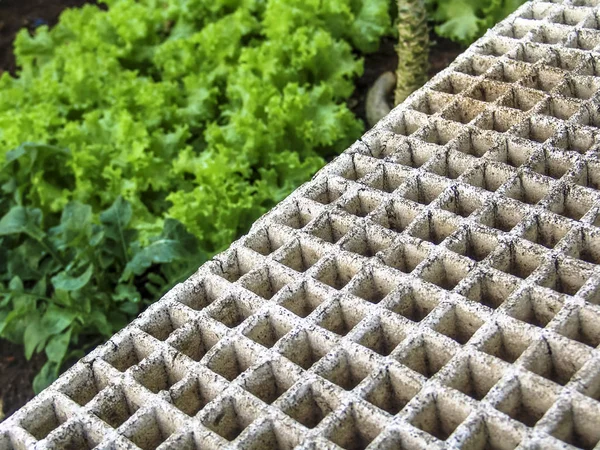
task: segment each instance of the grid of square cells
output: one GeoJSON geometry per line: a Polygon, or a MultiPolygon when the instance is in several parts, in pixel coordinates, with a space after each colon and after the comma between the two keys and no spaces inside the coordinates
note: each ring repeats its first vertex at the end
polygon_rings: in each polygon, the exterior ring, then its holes
{"type": "Polygon", "coordinates": [[[447,69],[408,99],[346,152],[254,225],[250,233],[178,286],[106,344],[84,358],[44,392],[0,426],[0,449],[284,449],[298,448],[389,449],[600,449],[600,11],[595,0],[575,0],[563,3],[533,2],[525,5],[481,39],[447,69]]]}

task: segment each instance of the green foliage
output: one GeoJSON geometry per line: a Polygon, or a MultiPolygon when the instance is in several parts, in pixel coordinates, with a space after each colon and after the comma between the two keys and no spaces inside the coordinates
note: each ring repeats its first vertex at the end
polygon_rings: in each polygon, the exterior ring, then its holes
{"type": "Polygon", "coordinates": [[[115,331],[153,299],[206,258],[224,248],[261,215],[359,135],[363,127],[344,103],[353,91],[353,79],[363,72],[358,52],[375,50],[382,35],[391,31],[387,0],[106,0],[107,12],[94,5],[64,12],[55,28],[40,27],[33,36],[23,30],[16,39],[15,54],[21,70],[16,78],[5,73],[0,79],[0,159],[7,159],[0,173],[3,194],[0,198],[0,337],[24,343],[27,357],[44,349],[49,360],[35,383],[38,389],[54,377],[62,362],[115,331]]]}
{"type": "Polygon", "coordinates": [[[437,34],[465,45],[469,44],[482,35],[488,29],[504,18],[522,4],[525,0],[429,0],[428,4],[431,18],[436,24],[435,30],[437,34]]]}
{"type": "MultiPolygon", "coordinates": [[[[90,206],[74,201],[67,203],[60,215],[52,214],[46,217],[40,208],[20,204],[24,188],[31,188],[18,177],[32,167],[60,155],[69,160],[69,153],[54,146],[26,144],[9,153],[6,164],[0,173],[5,200],[0,209],[0,297],[0,335],[24,344],[26,358],[44,349],[48,361],[34,383],[38,390],[55,378],[62,362],[70,356],[81,356],[81,350],[98,342],[100,337],[109,337],[166,288],[189,274],[204,258],[195,240],[176,219],[166,219],[161,233],[145,245],[140,242],[138,231],[132,227],[132,207],[121,197],[117,197],[113,204],[96,216],[90,206]]],[[[64,170],[63,175],[69,177],[69,170],[64,170]]]]}
{"type": "Polygon", "coordinates": [[[145,236],[160,231],[164,217],[177,218],[199,239],[203,248],[212,253],[224,248],[266,209],[280,200],[324,163],[324,158],[343,150],[362,130],[362,125],[344,103],[353,90],[353,79],[362,72],[362,63],[353,49],[374,50],[382,34],[390,30],[387,0],[338,0],[330,3],[317,0],[107,0],[108,12],[93,5],[64,12],[57,26],[50,30],[41,26],[33,37],[23,30],[16,39],[15,54],[22,69],[18,79],[5,74],[0,80],[0,156],[25,141],[56,145],[70,150],[73,177],[48,190],[43,175],[32,179],[31,200],[46,212],[59,212],[71,199],[87,203],[97,212],[121,195],[132,204],[134,225],[145,236]]]}

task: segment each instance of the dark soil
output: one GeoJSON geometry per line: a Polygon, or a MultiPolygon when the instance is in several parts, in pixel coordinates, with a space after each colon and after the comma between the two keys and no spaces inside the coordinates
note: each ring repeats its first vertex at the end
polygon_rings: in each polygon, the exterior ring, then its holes
{"type": "MultiPolygon", "coordinates": [[[[17,31],[24,27],[32,30],[41,25],[51,25],[55,24],[61,11],[67,7],[74,7],[95,1],[86,0],[0,0],[0,74],[4,71],[15,73],[16,67],[12,49],[12,42],[17,31]]],[[[32,382],[34,377],[44,363],[44,354],[34,356],[30,362],[25,360],[22,348],[0,339],[0,400],[4,415],[8,416],[18,409],[33,397],[32,382]]],[[[394,71],[397,63],[393,40],[385,38],[378,52],[365,58],[365,70],[363,76],[358,80],[356,93],[350,100],[350,104],[356,115],[365,120],[365,110],[364,105],[367,91],[380,74],[386,71],[394,71]]],[[[430,77],[442,70],[464,50],[461,46],[446,40],[439,40],[433,45],[430,57],[430,77]]]]}
{"type": "Polygon", "coordinates": [[[24,357],[23,348],[4,340],[0,340],[0,398],[3,409],[0,413],[0,418],[3,414],[7,417],[18,409],[34,396],[32,385],[33,380],[35,376],[45,362],[43,353],[36,355],[28,362],[24,357]]]}

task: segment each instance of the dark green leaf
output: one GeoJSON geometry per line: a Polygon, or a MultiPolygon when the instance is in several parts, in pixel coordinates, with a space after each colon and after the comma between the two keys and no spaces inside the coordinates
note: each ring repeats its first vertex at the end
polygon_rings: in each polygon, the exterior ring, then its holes
{"type": "Polygon", "coordinates": [[[60,365],[56,363],[51,361],[47,361],[44,365],[41,370],[34,379],[33,384],[33,389],[36,394],[38,394],[44,389],[50,385],[58,376],[60,365]]]}
{"type": "Polygon", "coordinates": [[[119,309],[126,314],[130,316],[133,316],[139,313],[139,304],[134,303],[130,302],[125,302],[120,305],[119,309]]]}
{"type": "Polygon", "coordinates": [[[72,323],[76,316],[76,313],[52,304],[47,309],[39,325],[50,335],[58,334],[63,331],[72,323]]]}
{"type": "Polygon", "coordinates": [[[132,212],[131,205],[120,196],[115,201],[110,208],[101,213],[100,219],[103,224],[110,226],[115,226],[119,230],[125,230],[130,223],[132,212]]]}
{"type": "Polygon", "coordinates": [[[64,271],[61,272],[52,278],[52,283],[56,289],[68,291],[73,291],[78,290],[84,287],[90,280],[93,274],[94,270],[93,265],[89,265],[85,271],[81,274],[77,276],[73,276],[64,271]]]}
{"type": "Polygon", "coordinates": [[[46,297],[47,291],[47,281],[46,276],[42,276],[42,277],[38,279],[31,291],[31,293],[40,297],[46,297]]]}
{"type": "Polygon", "coordinates": [[[126,280],[130,279],[132,275],[140,275],[153,264],[167,263],[171,263],[182,255],[181,247],[178,241],[172,240],[160,240],[153,243],[136,254],[127,265],[121,279],[126,280]]]}
{"type": "Polygon", "coordinates": [[[170,218],[165,219],[163,231],[160,235],[164,238],[173,240],[179,242],[181,245],[181,251],[190,254],[195,254],[198,249],[198,241],[196,237],[187,231],[187,230],[183,224],[177,220],[170,218]]]}
{"type": "Polygon", "coordinates": [[[36,239],[41,239],[44,235],[39,226],[41,222],[42,215],[40,209],[29,208],[21,206],[15,206],[9,210],[9,211],[0,221],[0,236],[24,233],[36,239]]]}
{"type": "Polygon", "coordinates": [[[53,299],[56,304],[59,305],[66,307],[71,307],[73,302],[69,291],[58,289],[57,288],[54,292],[53,299]]]}
{"type": "Polygon", "coordinates": [[[39,347],[44,345],[46,341],[51,334],[47,328],[43,327],[39,318],[35,317],[29,323],[25,329],[23,338],[24,342],[25,354],[26,359],[29,360],[39,347]]]}
{"type": "Polygon", "coordinates": [[[42,271],[39,264],[44,256],[44,248],[35,240],[27,239],[19,247],[9,252],[8,269],[10,275],[17,276],[24,280],[32,280],[39,279],[42,275],[42,271]]]}
{"type": "Polygon", "coordinates": [[[92,210],[91,206],[81,204],[77,202],[71,202],[66,205],[62,213],[60,225],[56,230],[59,231],[63,234],[64,245],[75,244],[78,242],[73,242],[78,238],[87,238],[91,235],[92,229],[92,210]]]}
{"type": "Polygon", "coordinates": [[[49,340],[46,346],[45,351],[48,360],[60,364],[63,360],[63,359],[67,352],[68,346],[70,342],[71,334],[72,329],[70,328],[62,333],[54,336],[49,340]]]}
{"type": "Polygon", "coordinates": [[[141,295],[134,285],[120,283],[117,286],[115,292],[112,297],[115,301],[120,302],[126,301],[129,302],[139,303],[141,299],[141,295]]]}
{"type": "Polygon", "coordinates": [[[113,330],[106,317],[104,313],[96,310],[91,313],[90,318],[90,323],[96,326],[101,334],[108,337],[112,334],[113,330]]]}
{"type": "Polygon", "coordinates": [[[196,238],[188,232],[185,228],[179,221],[172,219],[166,219],[161,237],[148,246],[137,252],[127,265],[120,280],[129,280],[134,275],[141,275],[150,267],[154,264],[169,264],[178,260],[191,259],[197,252],[198,242],[196,238]]]}
{"type": "Polygon", "coordinates": [[[98,245],[102,242],[102,240],[104,237],[104,233],[103,229],[99,226],[94,225],[92,228],[92,233],[90,237],[89,242],[90,246],[94,247],[98,245]]]}
{"type": "Polygon", "coordinates": [[[14,276],[10,281],[9,285],[9,289],[14,292],[22,292],[24,289],[23,283],[20,277],[18,276],[14,276]]]}
{"type": "Polygon", "coordinates": [[[119,196],[110,208],[100,214],[100,221],[105,227],[104,233],[107,238],[113,241],[114,246],[106,245],[106,250],[118,255],[122,261],[128,261],[128,248],[135,235],[133,231],[127,229],[131,219],[132,213],[131,205],[121,197],[119,196]]]}
{"type": "Polygon", "coordinates": [[[25,156],[29,157],[29,164],[25,167],[29,170],[31,170],[37,161],[40,153],[43,155],[41,159],[43,164],[45,158],[49,158],[56,159],[61,157],[71,155],[68,149],[45,144],[25,143],[15,149],[7,152],[6,157],[5,165],[9,165],[13,162],[18,160],[25,156]]]}
{"type": "Polygon", "coordinates": [[[6,153],[5,161],[5,165],[8,165],[21,157],[26,154],[26,144],[20,146],[15,149],[11,150],[6,153]]]}

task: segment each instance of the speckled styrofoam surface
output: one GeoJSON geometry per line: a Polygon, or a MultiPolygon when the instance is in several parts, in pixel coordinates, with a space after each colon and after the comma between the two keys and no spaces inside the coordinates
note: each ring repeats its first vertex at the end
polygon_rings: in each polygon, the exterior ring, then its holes
{"type": "Polygon", "coordinates": [[[453,64],[407,100],[343,154],[253,226],[252,231],[173,290],[109,342],[83,359],[41,394],[0,426],[0,449],[45,448],[78,449],[202,449],[379,448],[544,449],[600,447],[600,91],[600,11],[597,0],[576,0],[562,3],[530,2],[483,37],[453,64]]]}

